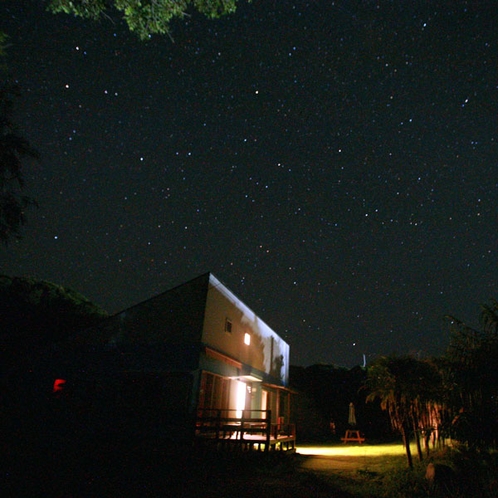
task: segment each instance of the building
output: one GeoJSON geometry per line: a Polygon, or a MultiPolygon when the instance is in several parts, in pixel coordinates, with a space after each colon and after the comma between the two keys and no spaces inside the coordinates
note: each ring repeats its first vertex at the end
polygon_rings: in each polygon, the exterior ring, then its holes
{"type": "Polygon", "coordinates": [[[114,315],[97,326],[86,330],[54,349],[43,361],[37,375],[51,391],[55,406],[82,426],[133,436],[178,440],[255,441],[266,449],[274,447],[279,440],[294,443],[295,435],[290,422],[291,393],[288,387],[289,363],[289,345],[214,276],[208,273],[114,315]]]}

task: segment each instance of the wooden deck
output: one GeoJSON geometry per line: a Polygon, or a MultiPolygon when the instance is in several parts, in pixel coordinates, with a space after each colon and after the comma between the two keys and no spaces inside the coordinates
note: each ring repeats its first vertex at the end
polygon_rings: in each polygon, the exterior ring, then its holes
{"type": "Polygon", "coordinates": [[[271,411],[253,410],[244,411],[240,417],[232,416],[234,411],[224,410],[209,410],[209,413],[203,413],[197,417],[195,431],[195,442],[199,445],[211,446],[217,449],[231,451],[235,450],[248,451],[254,450],[267,452],[276,450],[283,451],[295,451],[296,434],[295,433],[295,424],[271,423],[271,411]]]}

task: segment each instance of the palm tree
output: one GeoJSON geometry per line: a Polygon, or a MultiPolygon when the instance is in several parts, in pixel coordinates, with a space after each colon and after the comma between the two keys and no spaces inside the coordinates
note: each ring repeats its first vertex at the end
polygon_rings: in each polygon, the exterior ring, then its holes
{"type": "Polygon", "coordinates": [[[413,469],[413,461],[410,448],[410,436],[412,432],[415,436],[419,458],[423,458],[420,442],[420,430],[427,431],[434,421],[434,415],[440,405],[440,393],[441,379],[437,369],[431,362],[418,360],[410,356],[379,357],[368,369],[367,380],[367,387],[370,392],[367,397],[367,402],[379,398],[382,409],[388,412],[393,428],[399,432],[402,436],[407,458],[408,466],[413,469]]]}

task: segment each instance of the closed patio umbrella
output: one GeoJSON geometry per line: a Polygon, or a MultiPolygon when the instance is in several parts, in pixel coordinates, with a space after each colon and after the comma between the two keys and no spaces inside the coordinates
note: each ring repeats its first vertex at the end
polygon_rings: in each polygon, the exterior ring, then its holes
{"type": "Polygon", "coordinates": [[[351,402],[350,401],[349,408],[349,412],[348,421],[349,425],[354,427],[357,423],[356,420],[354,404],[351,402]]]}

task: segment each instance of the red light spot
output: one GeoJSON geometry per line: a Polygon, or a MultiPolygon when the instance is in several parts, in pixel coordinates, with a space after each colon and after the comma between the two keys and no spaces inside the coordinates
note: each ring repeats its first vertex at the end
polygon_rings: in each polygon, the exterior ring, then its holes
{"type": "Polygon", "coordinates": [[[53,393],[63,391],[66,380],[64,379],[55,379],[53,386],[53,393]]]}

